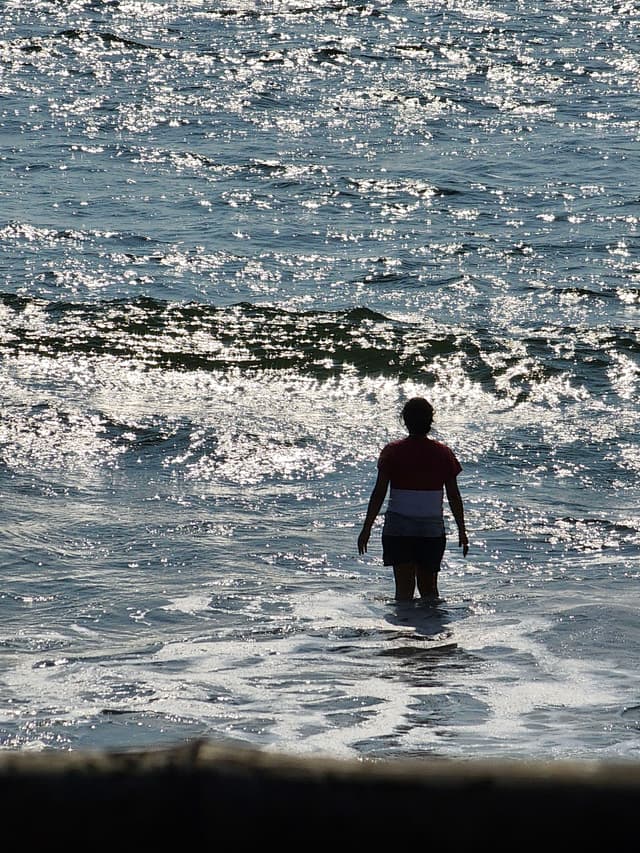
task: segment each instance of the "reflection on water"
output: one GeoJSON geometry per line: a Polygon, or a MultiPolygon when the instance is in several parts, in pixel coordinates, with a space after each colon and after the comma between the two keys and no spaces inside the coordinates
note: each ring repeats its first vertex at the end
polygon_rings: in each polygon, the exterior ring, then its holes
{"type": "Polygon", "coordinates": [[[398,630],[385,633],[384,638],[390,642],[389,646],[380,650],[379,655],[410,659],[414,661],[426,662],[430,659],[438,659],[457,649],[457,643],[452,639],[453,633],[450,627],[451,616],[443,606],[443,600],[416,599],[412,602],[395,602],[389,608],[384,618],[389,624],[397,626],[398,630]]]}
{"type": "Polygon", "coordinates": [[[445,607],[445,599],[429,599],[417,598],[410,602],[393,602],[389,607],[384,617],[389,624],[396,625],[402,628],[412,628],[411,636],[433,639],[443,632],[444,628],[452,622],[452,615],[445,607]]]}

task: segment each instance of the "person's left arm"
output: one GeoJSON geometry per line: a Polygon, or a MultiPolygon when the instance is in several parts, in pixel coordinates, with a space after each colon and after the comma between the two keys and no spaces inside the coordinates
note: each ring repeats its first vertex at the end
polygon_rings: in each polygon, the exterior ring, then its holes
{"type": "Polygon", "coordinates": [[[372,527],[380,511],[387,492],[389,481],[388,475],[379,470],[373,490],[370,497],[365,520],[361,531],[358,537],[358,550],[360,554],[364,554],[367,550],[367,546],[370,536],[372,527]]]}

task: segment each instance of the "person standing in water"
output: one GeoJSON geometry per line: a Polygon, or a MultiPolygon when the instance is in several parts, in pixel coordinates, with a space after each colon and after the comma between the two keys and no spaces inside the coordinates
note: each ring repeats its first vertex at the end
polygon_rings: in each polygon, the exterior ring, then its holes
{"type": "Polygon", "coordinates": [[[428,438],[433,419],[433,406],[423,397],[414,397],[406,402],[401,413],[409,435],[403,439],[389,443],[382,450],[379,457],[377,479],[370,497],[365,520],[358,538],[358,550],[361,555],[366,552],[373,524],[380,511],[390,485],[390,494],[382,532],[383,564],[393,566],[396,601],[413,600],[416,584],[421,597],[438,597],[438,575],[446,544],[443,510],[443,491],[447,494],[448,502],[457,525],[459,545],[467,556],[469,545],[465,524],[463,503],[456,479],[462,468],[451,449],[442,443],[428,438]]]}

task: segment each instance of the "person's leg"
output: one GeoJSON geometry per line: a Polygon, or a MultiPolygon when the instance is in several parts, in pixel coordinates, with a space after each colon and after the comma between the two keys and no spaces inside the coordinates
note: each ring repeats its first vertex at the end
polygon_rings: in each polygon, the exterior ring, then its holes
{"type": "Polygon", "coordinates": [[[424,598],[431,597],[439,597],[438,587],[437,582],[438,576],[437,572],[427,570],[421,567],[418,567],[416,572],[418,589],[420,596],[424,598]]]}
{"type": "Polygon", "coordinates": [[[413,563],[404,563],[393,566],[395,582],[395,597],[397,601],[408,601],[413,599],[415,590],[416,578],[416,565],[413,563]]]}
{"type": "Polygon", "coordinates": [[[440,537],[426,538],[421,542],[420,557],[416,564],[417,583],[420,596],[424,598],[430,598],[439,597],[438,584],[438,574],[444,554],[446,545],[446,537],[440,537]]]}

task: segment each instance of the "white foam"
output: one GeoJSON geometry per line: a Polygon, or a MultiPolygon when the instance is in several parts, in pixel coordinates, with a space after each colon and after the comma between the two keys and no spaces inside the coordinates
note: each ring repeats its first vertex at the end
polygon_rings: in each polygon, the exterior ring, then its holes
{"type": "MultiPolygon", "coordinates": [[[[290,611],[272,619],[270,634],[263,620],[249,619],[248,613],[238,614],[237,626],[216,627],[213,620],[209,634],[176,638],[146,636],[146,646],[113,648],[107,655],[73,658],[61,653],[41,667],[34,667],[34,658],[24,658],[4,676],[8,694],[31,696],[30,713],[34,718],[48,716],[68,725],[90,720],[106,710],[134,713],[136,718],[194,722],[219,737],[239,738],[271,750],[342,757],[361,755],[364,742],[373,750],[440,752],[451,754],[484,751],[556,754],[580,747],[573,729],[579,709],[613,705],[620,700],[603,664],[565,658],[551,651],[544,642],[545,617],[507,618],[502,614],[445,604],[438,608],[394,607],[389,601],[327,588],[316,593],[290,596],[290,611]]],[[[192,614],[208,609],[209,597],[196,593],[174,598],[164,610],[192,614]]],[[[6,705],[5,720],[21,720],[25,711],[6,705]]]]}
{"type": "Polygon", "coordinates": [[[173,599],[167,604],[161,607],[162,610],[173,612],[181,612],[190,614],[194,614],[208,609],[211,601],[211,596],[197,593],[173,599]]]}

